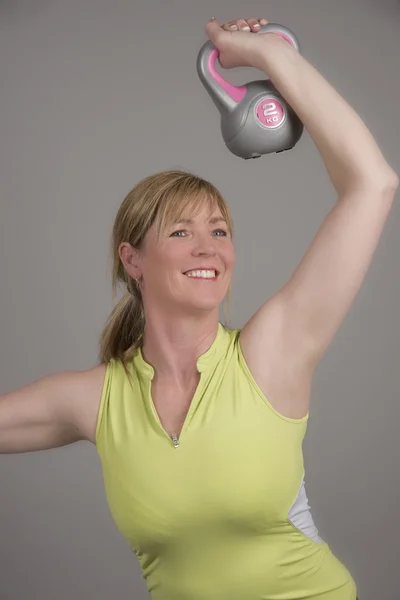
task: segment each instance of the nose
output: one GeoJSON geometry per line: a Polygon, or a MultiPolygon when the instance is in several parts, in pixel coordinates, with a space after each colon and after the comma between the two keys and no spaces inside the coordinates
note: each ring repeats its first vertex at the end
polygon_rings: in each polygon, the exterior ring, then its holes
{"type": "Polygon", "coordinates": [[[195,241],[193,246],[192,253],[195,256],[212,256],[216,254],[215,240],[211,237],[209,233],[200,234],[195,236],[195,241]]]}

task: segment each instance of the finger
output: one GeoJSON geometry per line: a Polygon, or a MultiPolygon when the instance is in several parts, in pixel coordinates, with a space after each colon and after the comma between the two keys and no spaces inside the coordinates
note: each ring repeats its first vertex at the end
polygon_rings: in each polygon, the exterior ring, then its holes
{"type": "Polygon", "coordinates": [[[221,26],[216,18],[212,18],[206,25],[205,28],[205,32],[211,41],[216,45],[217,38],[218,39],[220,39],[221,33],[225,36],[227,34],[223,32],[223,30],[221,26]]]}
{"type": "Polygon", "coordinates": [[[260,20],[259,18],[259,23],[262,25],[266,25],[268,24],[268,20],[264,19],[266,18],[261,18],[260,20]]]}
{"type": "Polygon", "coordinates": [[[251,18],[246,20],[248,21],[247,22],[251,29],[251,30],[256,32],[257,31],[260,29],[261,25],[258,20],[259,19],[251,18]]]}
{"type": "Polygon", "coordinates": [[[247,30],[250,30],[248,25],[246,21],[243,19],[235,19],[230,21],[223,25],[222,26],[224,30],[229,31],[236,31],[247,27],[247,30]]]}
{"type": "Polygon", "coordinates": [[[229,21],[229,22],[222,25],[222,28],[226,31],[237,31],[238,29],[238,27],[236,22],[235,20],[233,21],[229,21]]]}
{"type": "Polygon", "coordinates": [[[251,29],[249,25],[245,19],[238,19],[234,22],[237,24],[239,30],[242,31],[250,31],[251,29]]]}

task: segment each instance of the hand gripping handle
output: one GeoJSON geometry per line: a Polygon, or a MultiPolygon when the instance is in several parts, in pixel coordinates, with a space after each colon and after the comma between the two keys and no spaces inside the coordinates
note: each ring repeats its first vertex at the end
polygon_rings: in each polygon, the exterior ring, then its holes
{"type": "MultiPolygon", "coordinates": [[[[219,51],[209,39],[202,47],[199,52],[197,59],[197,71],[200,79],[209,94],[220,112],[233,110],[246,94],[246,85],[236,86],[225,80],[216,70],[216,61],[219,56],[219,51]]],[[[293,32],[286,27],[275,23],[270,23],[261,27],[257,35],[265,33],[273,33],[281,36],[298,51],[300,52],[299,43],[293,32]]]]}

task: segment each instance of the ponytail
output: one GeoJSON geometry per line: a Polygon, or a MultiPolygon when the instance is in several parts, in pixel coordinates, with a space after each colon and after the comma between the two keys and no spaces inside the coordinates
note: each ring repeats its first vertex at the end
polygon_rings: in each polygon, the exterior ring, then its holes
{"type": "Polygon", "coordinates": [[[99,357],[101,362],[106,364],[112,359],[120,360],[126,370],[127,363],[134,355],[142,342],[144,330],[144,314],[141,293],[137,286],[133,284],[133,289],[127,292],[116,305],[112,311],[105,325],[100,338],[100,352],[99,357]]]}

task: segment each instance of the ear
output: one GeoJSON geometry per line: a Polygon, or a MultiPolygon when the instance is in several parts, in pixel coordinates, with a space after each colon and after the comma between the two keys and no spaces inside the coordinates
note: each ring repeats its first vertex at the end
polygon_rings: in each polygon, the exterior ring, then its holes
{"type": "Polygon", "coordinates": [[[122,242],[118,249],[119,256],[122,263],[127,273],[134,279],[140,275],[139,268],[140,270],[139,251],[131,246],[128,242],[122,242]]]}

